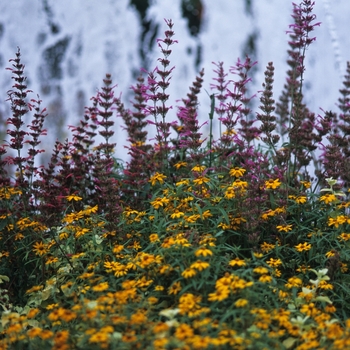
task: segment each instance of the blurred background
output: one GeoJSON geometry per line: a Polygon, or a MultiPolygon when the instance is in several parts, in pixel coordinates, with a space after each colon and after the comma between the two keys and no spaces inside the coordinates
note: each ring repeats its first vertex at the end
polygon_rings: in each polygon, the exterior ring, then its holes
{"type": "MultiPolygon", "coordinates": [[[[102,85],[106,73],[111,73],[114,84],[118,85],[115,92],[127,106],[132,97],[130,86],[134,84],[141,68],[151,70],[157,65],[157,59],[160,55],[156,42],[156,38],[162,38],[166,27],[164,19],[172,19],[174,23],[175,38],[179,43],[172,47],[171,64],[175,66],[169,90],[171,100],[169,104],[176,105],[176,101],[186,96],[189,87],[199,70],[205,68],[204,89],[200,98],[199,117],[202,122],[208,120],[210,85],[213,74],[213,62],[223,61],[227,70],[246,55],[258,61],[252,76],[251,94],[261,90],[266,65],[270,61],[274,61],[275,71],[274,99],[278,99],[285,80],[288,40],[287,29],[292,20],[292,2],[288,0],[109,0],[99,1],[72,0],[18,0],[0,2],[0,133],[2,141],[6,136],[5,120],[9,117],[9,105],[6,94],[12,85],[9,59],[14,58],[19,46],[28,79],[28,88],[34,92],[31,98],[36,98],[38,93],[49,113],[46,124],[49,136],[44,145],[49,155],[55,139],[62,141],[71,135],[67,125],[75,125],[83,117],[84,107],[92,105],[90,99],[102,85]]],[[[350,4],[348,0],[317,0],[314,9],[317,16],[316,22],[323,22],[312,34],[318,38],[307,51],[305,82],[305,101],[313,112],[322,114],[321,109],[338,111],[336,104],[345,72],[346,61],[350,59],[350,47],[349,24],[350,4]]],[[[125,136],[120,119],[116,121],[117,157],[125,160],[128,156],[124,147],[125,136]]],[[[170,112],[169,119],[175,119],[176,110],[175,106],[170,112]]]]}

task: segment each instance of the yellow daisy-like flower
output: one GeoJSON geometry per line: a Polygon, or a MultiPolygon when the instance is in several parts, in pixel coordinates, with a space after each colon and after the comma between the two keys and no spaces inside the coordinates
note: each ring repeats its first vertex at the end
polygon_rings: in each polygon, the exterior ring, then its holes
{"type": "Polygon", "coordinates": [[[157,197],[155,200],[150,202],[151,204],[154,208],[154,209],[158,210],[159,208],[164,206],[165,205],[169,203],[169,199],[165,198],[167,197],[162,197],[164,198],[157,197]]]}
{"type": "Polygon", "coordinates": [[[207,262],[199,260],[197,260],[197,261],[191,264],[190,268],[195,269],[199,271],[203,271],[203,270],[208,268],[209,266],[210,268],[210,264],[207,262]]]}
{"type": "Polygon", "coordinates": [[[328,226],[335,226],[333,227],[338,228],[340,224],[341,225],[349,221],[349,220],[346,216],[342,215],[340,215],[335,218],[329,218],[328,221],[328,226]]]}
{"type": "Polygon", "coordinates": [[[93,287],[92,288],[93,291],[97,292],[101,292],[107,290],[109,287],[108,282],[103,282],[93,287]]]}
{"type": "Polygon", "coordinates": [[[197,273],[195,269],[191,268],[188,268],[184,270],[181,274],[183,277],[187,279],[187,278],[191,278],[197,274],[195,273],[197,273]]]}
{"type": "Polygon", "coordinates": [[[324,195],[319,198],[319,200],[325,203],[326,204],[330,204],[337,201],[337,199],[335,195],[330,193],[328,193],[324,195]]]}
{"type": "Polygon", "coordinates": [[[301,243],[295,246],[295,249],[299,252],[307,251],[311,249],[311,244],[309,244],[306,242],[302,243],[301,243]]]}
{"type": "Polygon", "coordinates": [[[219,288],[221,289],[217,289],[214,293],[209,293],[208,297],[208,301],[212,301],[212,302],[216,301],[220,301],[224,300],[228,298],[230,294],[230,292],[229,288],[219,288]]]}
{"type": "Polygon", "coordinates": [[[208,178],[203,176],[199,176],[199,177],[193,180],[193,183],[197,185],[201,185],[205,183],[207,183],[211,180],[208,178]]]}
{"type": "Polygon", "coordinates": [[[268,261],[265,262],[271,267],[277,267],[281,265],[282,265],[282,261],[279,259],[270,258],[268,261]]]}
{"type": "Polygon", "coordinates": [[[292,230],[292,225],[279,225],[277,226],[276,227],[279,232],[288,232],[292,230]]]}
{"type": "Polygon", "coordinates": [[[308,303],[310,304],[305,304],[300,308],[300,312],[305,314],[310,317],[315,316],[319,313],[319,310],[316,308],[314,303],[308,303]]]}
{"type": "Polygon", "coordinates": [[[260,275],[259,281],[263,283],[270,283],[272,280],[273,279],[272,276],[268,275],[262,275],[261,277],[260,275]]]}
{"type": "Polygon", "coordinates": [[[176,282],[172,284],[168,289],[168,293],[169,295],[174,294],[174,295],[178,294],[181,290],[182,289],[181,284],[180,282],[176,282]]]}
{"type": "Polygon", "coordinates": [[[300,181],[300,183],[305,187],[303,188],[307,189],[311,187],[311,182],[307,181],[300,181]]]}
{"type": "Polygon", "coordinates": [[[307,202],[307,197],[305,196],[299,196],[295,198],[295,202],[298,204],[303,204],[307,202]]]}
{"type": "Polygon", "coordinates": [[[75,195],[69,195],[65,197],[67,200],[68,201],[73,201],[71,200],[78,201],[82,200],[82,197],[75,195]]]}
{"type": "Polygon", "coordinates": [[[260,245],[262,252],[267,253],[273,249],[275,248],[275,244],[272,244],[265,242],[260,245]]]}
{"type": "Polygon", "coordinates": [[[152,234],[149,236],[149,239],[151,243],[159,242],[159,238],[158,234],[154,234],[156,233],[152,234]]]}
{"type": "Polygon", "coordinates": [[[175,168],[178,169],[182,167],[183,167],[187,166],[187,163],[183,161],[179,161],[181,162],[178,162],[175,164],[174,165],[175,168]]]}
{"type": "Polygon", "coordinates": [[[337,238],[340,240],[346,241],[350,240],[350,233],[341,233],[337,238]]]}
{"type": "Polygon", "coordinates": [[[262,266],[258,267],[257,267],[253,269],[253,272],[259,274],[266,274],[268,273],[268,269],[264,267],[260,267],[262,266]]]}
{"type": "Polygon", "coordinates": [[[239,177],[243,176],[246,171],[246,169],[237,167],[232,168],[229,172],[229,175],[233,177],[239,177]]]}
{"type": "Polygon", "coordinates": [[[211,250],[204,247],[199,248],[195,253],[195,256],[204,256],[204,257],[208,256],[212,256],[213,254],[213,252],[211,250]]]}
{"type": "Polygon", "coordinates": [[[33,246],[33,250],[35,254],[40,256],[45,255],[48,251],[47,245],[42,242],[36,242],[33,246]]]}
{"type": "Polygon", "coordinates": [[[246,299],[238,299],[234,304],[235,306],[239,308],[244,307],[247,305],[248,305],[248,300],[246,299]]]}
{"type": "Polygon", "coordinates": [[[175,212],[170,215],[171,219],[182,218],[180,217],[184,216],[184,213],[176,209],[177,210],[173,211],[175,212]]]}
{"type": "Polygon", "coordinates": [[[202,172],[207,168],[204,166],[197,165],[195,166],[191,169],[191,171],[196,172],[202,172]]]}
{"type": "Polygon", "coordinates": [[[245,181],[241,181],[240,179],[236,179],[232,184],[233,187],[241,189],[246,189],[248,187],[248,183],[245,181]]]}
{"type": "Polygon", "coordinates": [[[288,279],[288,283],[287,283],[284,285],[288,288],[298,287],[302,287],[302,280],[300,278],[296,277],[292,277],[288,279]]]}
{"type": "Polygon", "coordinates": [[[176,329],[174,334],[177,339],[182,340],[186,339],[187,338],[193,337],[194,333],[194,330],[189,325],[185,324],[180,324],[176,329]]]}
{"type": "Polygon", "coordinates": [[[243,259],[239,259],[237,256],[236,258],[230,261],[229,264],[229,265],[234,267],[236,266],[240,267],[241,266],[245,266],[246,264],[246,263],[243,259]]]}
{"type": "Polygon", "coordinates": [[[182,180],[175,183],[177,184],[175,184],[177,187],[183,185],[189,185],[189,181],[188,179],[184,179],[182,180]]]}
{"type": "Polygon", "coordinates": [[[335,256],[336,252],[334,250],[330,250],[332,251],[329,251],[325,254],[327,258],[329,258],[335,256]]]}
{"type": "Polygon", "coordinates": [[[270,179],[266,181],[265,180],[265,185],[266,189],[274,189],[278,188],[281,184],[281,183],[279,179],[270,179]]]}
{"type": "Polygon", "coordinates": [[[162,184],[164,183],[164,179],[168,178],[164,175],[160,173],[157,172],[150,178],[149,183],[150,181],[153,187],[158,181],[161,185],[162,184]]]}

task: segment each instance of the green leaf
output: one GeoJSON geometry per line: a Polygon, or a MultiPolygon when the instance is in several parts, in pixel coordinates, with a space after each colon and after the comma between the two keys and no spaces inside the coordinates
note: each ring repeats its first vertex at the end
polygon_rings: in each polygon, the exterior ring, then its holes
{"type": "Polygon", "coordinates": [[[330,297],[324,296],[319,296],[315,298],[316,301],[327,302],[325,303],[332,304],[332,301],[328,298],[330,297]]]}
{"type": "Polygon", "coordinates": [[[283,345],[288,349],[291,349],[294,345],[297,340],[296,338],[290,337],[288,338],[283,341],[283,345]]]}
{"type": "Polygon", "coordinates": [[[4,282],[5,280],[5,282],[9,282],[9,277],[4,275],[0,275],[0,284],[4,282]]]}

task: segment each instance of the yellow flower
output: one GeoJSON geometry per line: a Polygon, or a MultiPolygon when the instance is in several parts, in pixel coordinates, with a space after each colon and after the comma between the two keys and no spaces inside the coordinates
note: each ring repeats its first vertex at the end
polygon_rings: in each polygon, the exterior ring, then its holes
{"type": "Polygon", "coordinates": [[[206,219],[213,216],[210,211],[211,210],[205,210],[202,214],[203,219],[206,219]]]}
{"type": "Polygon", "coordinates": [[[28,313],[27,314],[27,318],[31,319],[32,318],[33,318],[41,311],[37,308],[33,309],[30,309],[28,313]]]}
{"type": "Polygon", "coordinates": [[[260,245],[261,249],[264,253],[267,253],[271,250],[275,248],[275,245],[274,244],[270,244],[266,242],[265,242],[260,245]]]}
{"type": "Polygon", "coordinates": [[[159,242],[159,238],[158,234],[151,234],[149,237],[150,242],[152,243],[159,242]]]}
{"type": "Polygon", "coordinates": [[[305,196],[299,196],[295,198],[295,202],[298,204],[302,204],[306,203],[307,199],[307,197],[305,196]]]}
{"type": "Polygon", "coordinates": [[[168,289],[168,293],[169,295],[174,294],[174,295],[178,294],[181,290],[182,289],[181,284],[180,282],[176,282],[172,284],[168,289]]]}
{"type": "Polygon", "coordinates": [[[213,252],[211,250],[204,247],[199,248],[195,253],[195,256],[204,256],[204,257],[208,256],[212,256],[213,254],[213,252]]]}
{"type": "Polygon", "coordinates": [[[278,188],[281,184],[280,180],[278,179],[272,180],[274,179],[270,179],[266,181],[265,182],[265,187],[268,189],[274,189],[278,188]]]}
{"type": "Polygon", "coordinates": [[[239,177],[243,176],[246,171],[244,168],[235,167],[233,168],[229,171],[229,174],[230,176],[239,177]]]}
{"type": "Polygon", "coordinates": [[[260,275],[259,281],[263,283],[270,283],[272,280],[272,276],[266,275],[262,275],[261,277],[260,275]]]}
{"type": "Polygon", "coordinates": [[[83,198],[76,195],[70,195],[65,197],[67,200],[68,201],[73,201],[71,200],[78,201],[83,200],[81,199],[83,198]]]}
{"type": "Polygon", "coordinates": [[[230,261],[229,264],[229,265],[234,267],[236,266],[240,267],[241,266],[245,266],[246,264],[244,260],[243,259],[239,259],[237,256],[236,258],[230,261]]]}
{"type": "Polygon", "coordinates": [[[305,188],[306,189],[310,188],[311,186],[311,182],[307,181],[300,181],[300,182],[305,188]]]}
{"type": "Polygon", "coordinates": [[[141,311],[137,311],[137,312],[132,315],[131,314],[130,320],[130,324],[146,324],[147,320],[147,316],[141,311]]]}
{"type": "Polygon", "coordinates": [[[268,273],[268,269],[264,267],[260,267],[262,266],[258,267],[257,267],[253,269],[253,272],[259,274],[266,274],[268,273]]]}
{"type": "Polygon", "coordinates": [[[193,180],[193,183],[197,185],[203,185],[201,184],[206,183],[210,181],[210,179],[206,177],[200,176],[199,177],[193,180]]]}
{"type": "Polygon", "coordinates": [[[233,186],[230,186],[226,189],[225,194],[225,198],[230,199],[235,198],[235,190],[233,186]]]}
{"type": "Polygon", "coordinates": [[[325,204],[329,204],[337,201],[337,199],[335,195],[330,193],[328,193],[324,195],[319,198],[319,200],[325,203],[325,204]]]}
{"type": "Polygon", "coordinates": [[[187,279],[188,278],[190,278],[196,275],[196,273],[197,273],[195,269],[191,268],[188,268],[184,270],[181,274],[183,277],[187,279]]]}
{"type": "Polygon", "coordinates": [[[160,173],[157,172],[150,178],[149,183],[150,181],[153,187],[158,181],[161,185],[162,184],[164,183],[164,179],[168,178],[164,175],[160,173]]]}
{"type": "Polygon", "coordinates": [[[319,310],[316,308],[314,303],[308,303],[310,304],[305,304],[301,306],[300,312],[305,314],[310,317],[316,316],[318,314],[319,310]]]}
{"type": "Polygon", "coordinates": [[[179,161],[181,162],[178,162],[175,164],[174,165],[175,168],[178,169],[182,167],[183,167],[187,166],[187,163],[183,161],[179,161]]]}
{"type": "Polygon", "coordinates": [[[204,166],[197,165],[191,169],[191,171],[196,172],[202,172],[207,168],[204,166]]]}
{"type": "Polygon", "coordinates": [[[115,245],[113,248],[113,253],[116,254],[120,253],[124,248],[124,246],[122,245],[115,245]]]}
{"type": "Polygon", "coordinates": [[[285,284],[285,285],[287,288],[300,287],[302,286],[302,280],[300,278],[296,277],[292,277],[288,279],[288,283],[285,284]]]}
{"type": "Polygon", "coordinates": [[[158,207],[163,207],[165,205],[169,203],[169,199],[168,199],[164,197],[162,198],[159,197],[154,200],[155,201],[150,202],[153,207],[157,210],[160,208],[158,207]]]}
{"type": "Polygon", "coordinates": [[[309,265],[305,266],[307,265],[301,265],[295,270],[298,272],[306,273],[309,269],[310,271],[310,267],[309,265]]]}
{"type": "Polygon", "coordinates": [[[236,179],[232,184],[233,187],[242,189],[246,189],[248,187],[248,183],[245,181],[241,181],[240,179],[236,179]]]}
{"type": "Polygon", "coordinates": [[[180,211],[177,209],[176,208],[175,212],[170,215],[170,217],[173,219],[180,218],[185,215],[184,214],[184,213],[180,211]]]}
{"type": "Polygon", "coordinates": [[[189,181],[188,179],[184,179],[182,180],[181,180],[175,183],[175,184],[177,187],[183,185],[189,185],[189,181]]]}
{"type": "Polygon", "coordinates": [[[15,240],[15,241],[24,239],[24,235],[21,233],[17,233],[14,238],[15,240]]]}
{"type": "Polygon", "coordinates": [[[238,299],[234,304],[235,306],[239,308],[244,307],[248,304],[248,300],[246,299],[238,299]]]}
{"type": "Polygon", "coordinates": [[[279,225],[277,226],[276,227],[279,232],[285,231],[283,232],[288,232],[292,230],[292,225],[279,225]]]}
{"type": "Polygon", "coordinates": [[[302,243],[301,243],[295,246],[295,249],[299,252],[307,251],[311,249],[311,244],[309,244],[306,242],[302,243]]]}
{"type": "Polygon", "coordinates": [[[333,305],[328,305],[324,308],[325,312],[329,313],[333,313],[336,312],[336,307],[333,305]]]}
{"type": "Polygon", "coordinates": [[[34,328],[29,329],[27,332],[28,337],[31,339],[32,339],[41,335],[42,331],[42,328],[36,327],[32,327],[34,328]]]}
{"type": "Polygon", "coordinates": [[[84,235],[90,231],[88,228],[82,228],[78,230],[77,231],[75,234],[75,238],[78,238],[84,235]]]}
{"type": "Polygon", "coordinates": [[[329,251],[325,254],[327,258],[329,258],[335,256],[336,252],[334,250],[330,250],[332,251],[329,251]]]}
{"type": "Polygon", "coordinates": [[[349,223],[349,219],[345,216],[344,215],[340,215],[335,218],[329,218],[328,221],[328,226],[335,226],[333,227],[338,228],[340,224],[341,225],[347,222],[349,223]]]}
{"type": "Polygon", "coordinates": [[[103,282],[93,287],[92,288],[93,291],[97,292],[101,292],[107,290],[109,287],[108,282],[103,282]]]}
{"type": "Polygon", "coordinates": [[[332,284],[328,283],[324,280],[321,280],[318,285],[319,288],[321,289],[328,290],[332,290],[334,288],[332,284]]]}
{"type": "Polygon", "coordinates": [[[194,330],[189,325],[185,324],[182,324],[178,325],[175,331],[175,337],[180,340],[184,340],[184,339],[193,337],[194,333],[194,330]]]}
{"type": "Polygon", "coordinates": [[[36,242],[33,246],[34,249],[32,250],[36,253],[34,254],[41,256],[47,253],[48,252],[47,245],[42,242],[36,242]]]}
{"type": "Polygon", "coordinates": [[[209,293],[208,297],[208,301],[221,301],[225,299],[227,299],[230,294],[230,292],[229,288],[226,287],[226,288],[215,289],[217,290],[213,293],[209,293]]]}
{"type": "Polygon", "coordinates": [[[201,271],[208,268],[209,266],[210,268],[210,264],[207,262],[199,260],[197,260],[197,261],[191,264],[190,268],[194,269],[198,269],[196,270],[201,271]]]}
{"type": "Polygon", "coordinates": [[[350,233],[342,233],[337,237],[340,241],[341,240],[347,241],[350,240],[350,233]]]}
{"type": "Polygon", "coordinates": [[[26,293],[27,294],[29,294],[34,293],[43,289],[45,287],[41,286],[33,286],[33,287],[27,290],[26,293]]]}
{"type": "Polygon", "coordinates": [[[45,264],[48,265],[58,262],[60,260],[56,257],[47,257],[45,264]]]}
{"type": "Polygon", "coordinates": [[[282,263],[283,262],[279,259],[270,258],[268,261],[265,262],[271,267],[277,267],[281,265],[282,263]]]}

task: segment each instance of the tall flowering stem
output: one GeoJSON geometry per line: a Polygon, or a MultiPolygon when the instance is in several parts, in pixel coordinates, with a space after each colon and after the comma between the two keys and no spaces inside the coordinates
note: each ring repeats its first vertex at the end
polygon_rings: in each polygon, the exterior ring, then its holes
{"type": "Polygon", "coordinates": [[[217,82],[210,86],[214,91],[215,96],[218,101],[218,107],[214,107],[221,125],[225,126],[225,131],[220,132],[220,139],[217,147],[224,157],[233,153],[238,148],[243,149],[245,142],[249,145],[252,140],[259,135],[259,130],[253,126],[254,120],[249,120],[250,111],[249,102],[251,99],[246,96],[247,90],[246,86],[251,80],[248,75],[251,68],[256,64],[247,57],[243,63],[238,59],[236,65],[230,68],[230,73],[238,76],[239,78],[234,80],[232,79],[228,80],[223,67],[223,63],[216,64],[217,68],[214,72],[218,75],[213,79],[217,82]],[[238,121],[242,127],[239,128],[240,134],[238,136],[237,129],[238,121]]]}
{"type": "Polygon", "coordinates": [[[156,40],[161,50],[163,57],[158,59],[162,68],[156,67],[152,72],[148,72],[147,87],[144,92],[146,102],[150,100],[154,104],[151,106],[147,105],[145,108],[145,113],[154,117],[154,121],[148,121],[156,126],[157,134],[155,138],[156,142],[156,160],[161,162],[163,168],[168,169],[167,161],[170,148],[169,144],[170,128],[175,123],[170,123],[166,121],[166,117],[169,110],[171,108],[166,105],[169,96],[166,92],[171,80],[171,73],[175,67],[169,68],[170,63],[169,58],[172,51],[169,47],[178,42],[172,38],[175,34],[173,30],[173,22],[170,20],[165,20],[168,30],[165,31],[165,38],[156,40]],[[161,116],[161,120],[157,119],[161,116]]]}
{"type": "Polygon", "coordinates": [[[7,124],[13,125],[13,129],[8,129],[7,134],[11,137],[10,140],[9,147],[17,151],[17,155],[12,160],[18,171],[17,182],[18,186],[24,187],[24,163],[26,159],[20,155],[24,144],[24,137],[28,134],[23,127],[24,123],[23,118],[29,111],[28,103],[26,102],[27,94],[32,91],[27,89],[26,80],[27,79],[24,75],[24,70],[25,66],[21,63],[21,58],[20,49],[18,49],[15,59],[11,59],[10,62],[13,62],[12,68],[8,68],[13,74],[12,78],[15,82],[13,89],[8,92],[8,99],[11,103],[12,117],[7,120],[7,124]]]}
{"type": "Polygon", "coordinates": [[[47,117],[46,108],[41,108],[42,99],[41,101],[38,95],[38,99],[31,99],[30,104],[27,106],[32,110],[33,108],[35,112],[33,118],[31,124],[27,126],[30,130],[28,133],[31,137],[31,139],[24,141],[31,146],[28,151],[29,157],[27,161],[28,165],[26,171],[26,175],[31,182],[32,182],[38,168],[35,165],[35,156],[45,151],[35,148],[42,142],[39,140],[40,136],[44,136],[47,135],[47,130],[43,128],[45,118],[47,117]]]}
{"type": "Polygon", "coordinates": [[[265,75],[265,81],[263,84],[264,89],[260,98],[261,103],[260,108],[262,112],[257,114],[257,118],[261,123],[260,132],[266,136],[262,136],[262,141],[266,143],[273,151],[273,155],[277,155],[276,146],[280,138],[278,134],[273,134],[276,128],[276,117],[272,114],[275,110],[275,101],[273,97],[274,67],[272,62],[269,62],[266,68],[265,75]]]}
{"type": "Polygon", "coordinates": [[[198,94],[200,93],[203,81],[204,71],[205,70],[201,70],[194,83],[190,88],[190,93],[187,94],[187,98],[182,100],[184,106],[179,106],[177,115],[179,120],[181,124],[179,125],[177,129],[179,133],[180,140],[179,141],[179,148],[186,151],[188,148],[190,151],[190,158],[195,164],[199,164],[202,157],[199,151],[200,147],[202,143],[200,129],[201,126],[198,123],[198,114],[197,110],[198,106],[198,94]]]}
{"type": "MultiPolygon", "coordinates": [[[[280,133],[282,137],[288,135],[289,141],[285,146],[285,155],[287,159],[287,183],[292,185],[296,174],[300,171],[301,167],[306,167],[310,162],[312,158],[311,153],[316,149],[315,143],[320,141],[318,133],[313,132],[316,126],[315,115],[309,111],[303,102],[303,84],[305,68],[305,56],[308,46],[317,38],[309,36],[315,27],[320,25],[320,23],[313,23],[316,17],[313,13],[313,7],[315,3],[309,0],[304,0],[298,5],[293,2],[293,16],[294,23],[290,25],[290,30],[286,32],[290,35],[290,39],[289,43],[290,49],[288,50],[289,58],[287,62],[290,68],[287,72],[287,80],[279,102],[277,105],[276,112],[279,116],[280,133]]],[[[310,177],[306,172],[305,177],[310,177]]]]}
{"type": "Polygon", "coordinates": [[[143,199],[147,198],[148,180],[154,170],[151,160],[152,146],[146,143],[148,132],[146,129],[147,123],[147,115],[144,111],[146,106],[146,102],[144,94],[145,87],[144,78],[140,76],[136,85],[131,87],[134,93],[134,99],[132,103],[133,111],[127,110],[122,102],[117,100],[117,109],[125,124],[125,129],[127,132],[129,145],[126,147],[130,156],[130,160],[127,162],[127,166],[123,171],[124,176],[122,181],[123,185],[122,190],[123,194],[131,197],[132,199],[134,208],[138,208],[141,204],[143,199]]]}

